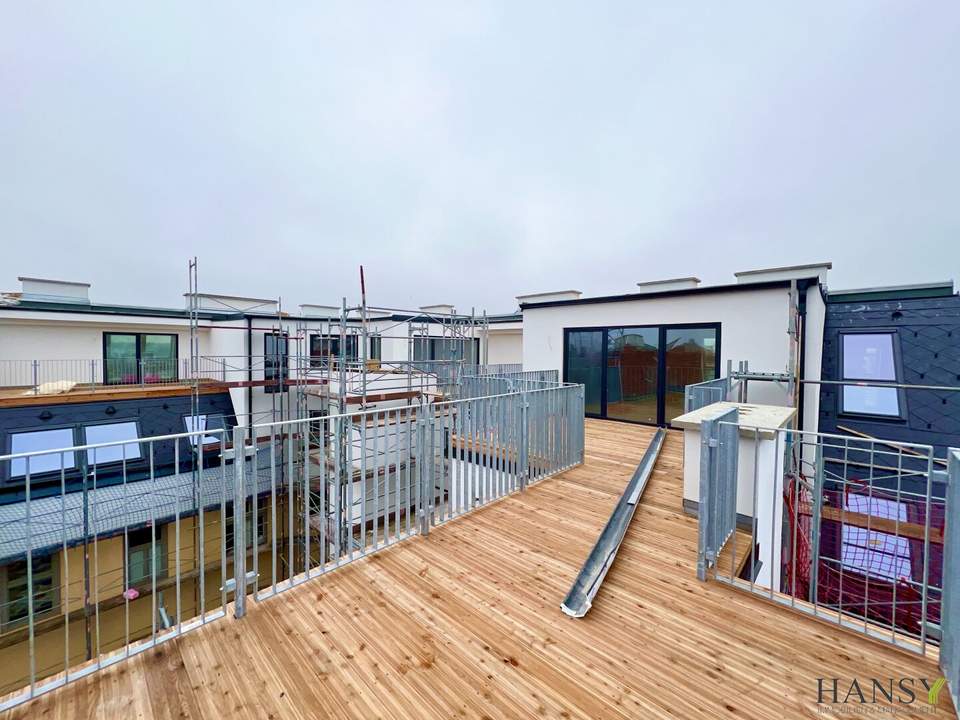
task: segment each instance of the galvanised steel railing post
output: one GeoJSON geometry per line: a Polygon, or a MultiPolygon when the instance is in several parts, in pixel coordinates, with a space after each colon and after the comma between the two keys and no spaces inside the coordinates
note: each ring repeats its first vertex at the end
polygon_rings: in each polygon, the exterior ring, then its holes
{"type": "MultiPolygon", "coordinates": [[[[812,503],[811,534],[810,544],[812,550],[810,560],[811,564],[810,573],[809,602],[816,604],[818,596],[820,553],[820,539],[824,489],[825,469],[823,442],[818,438],[815,450],[815,470],[812,503]]],[[[796,505],[795,513],[799,516],[800,508],[799,493],[795,493],[794,501],[796,505]]],[[[794,548],[794,557],[790,557],[791,567],[795,568],[796,560],[794,548]]]]}
{"type": "Polygon", "coordinates": [[[427,510],[427,492],[426,488],[427,478],[426,466],[428,462],[426,449],[427,443],[427,421],[424,416],[425,406],[421,403],[416,423],[416,439],[417,447],[416,451],[417,465],[417,494],[416,503],[419,522],[419,532],[425,536],[429,536],[429,514],[427,510]]]}
{"type": "Polygon", "coordinates": [[[32,385],[34,394],[39,394],[39,361],[33,359],[32,364],[32,385]]]}
{"type": "Polygon", "coordinates": [[[944,543],[942,572],[943,584],[941,603],[941,642],[939,659],[940,667],[947,681],[949,690],[955,707],[960,707],[960,635],[957,631],[956,623],[960,621],[960,526],[950,520],[960,518],[958,511],[960,507],[960,449],[952,448],[948,454],[948,480],[946,492],[944,543]]]}
{"type": "Polygon", "coordinates": [[[242,618],[246,612],[246,569],[245,506],[244,473],[246,449],[245,444],[246,431],[244,427],[236,426],[233,432],[234,469],[233,518],[234,591],[235,595],[234,612],[235,618],[242,618]]]}
{"type": "Polygon", "coordinates": [[[700,428],[701,437],[698,519],[698,544],[697,579],[704,582],[707,578],[707,570],[714,560],[712,544],[713,526],[712,500],[714,489],[716,470],[716,460],[718,444],[716,419],[703,419],[700,428]]]}
{"type": "Polygon", "coordinates": [[[519,459],[520,491],[525,490],[528,482],[529,474],[529,435],[528,412],[529,404],[527,392],[523,391],[520,396],[519,443],[519,459]]]}

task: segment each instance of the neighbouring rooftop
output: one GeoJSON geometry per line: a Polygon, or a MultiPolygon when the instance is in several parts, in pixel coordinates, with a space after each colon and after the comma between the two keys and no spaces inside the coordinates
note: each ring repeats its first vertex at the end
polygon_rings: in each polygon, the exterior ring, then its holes
{"type": "MultiPolygon", "coordinates": [[[[586,618],[577,621],[563,615],[558,607],[653,434],[654,428],[587,420],[585,464],[441,526],[250,607],[242,621],[227,617],[13,710],[10,717],[369,717],[766,718],[817,717],[817,678],[939,677],[935,654],[922,658],[718,583],[696,581],[697,523],[681,511],[682,435],[671,432],[612,569],[586,618]]],[[[949,695],[943,692],[937,705],[897,706],[897,717],[952,717],[949,695]]]]}

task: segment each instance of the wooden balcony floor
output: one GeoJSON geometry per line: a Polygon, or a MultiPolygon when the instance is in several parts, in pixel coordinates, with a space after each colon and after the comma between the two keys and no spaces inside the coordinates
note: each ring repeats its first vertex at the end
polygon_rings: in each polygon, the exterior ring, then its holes
{"type": "MultiPolygon", "coordinates": [[[[11,715],[25,718],[72,717],[441,718],[549,717],[560,718],[785,718],[817,716],[817,678],[940,677],[935,663],[793,612],[715,582],[699,583],[695,578],[696,522],[681,512],[681,435],[671,432],[617,560],[586,619],[564,617],[558,607],[653,433],[651,428],[587,420],[587,464],[467,516],[259,604],[252,603],[242,622],[227,618],[17,709],[11,715]]],[[[935,716],[953,717],[949,695],[943,691],[935,716]]],[[[917,698],[917,717],[932,716],[924,698],[917,698]]],[[[907,706],[898,706],[898,717],[912,717],[907,706]]]]}
{"type": "MultiPolygon", "coordinates": [[[[73,403],[132,400],[159,397],[187,396],[191,394],[192,388],[188,381],[137,385],[111,385],[79,383],[69,391],[47,394],[35,394],[27,387],[0,387],[0,408],[7,408],[40,405],[55,405],[73,403]]],[[[227,392],[228,385],[219,381],[211,380],[203,380],[200,384],[200,394],[227,392]]]]}

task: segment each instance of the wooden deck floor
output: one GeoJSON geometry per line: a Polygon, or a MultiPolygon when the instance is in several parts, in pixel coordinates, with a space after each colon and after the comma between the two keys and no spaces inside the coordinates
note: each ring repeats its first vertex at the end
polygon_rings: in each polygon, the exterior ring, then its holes
{"type": "MultiPolygon", "coordinates": [[[[549,717],[572,718],[788,718],[817,716],[817,678],[939,677],[936,664],[779,607],[716,582],[700,583],[695,579],[696,523],[681,513],[681,436],[671,432],[617,560],[586,619],[565,618],[558,607],[648,442],[651,428],[587,421],[587,464],[432,531],[428,538],[417,537],[250,608],[244,621],[228,618],[15,710],[12,715],[25,718],[72,717],[441,718],[549,717]]],[[[942,693],[937,715],[953,716],[947,693],[942,693]]],[[[902,706],[898,717],[912,717],[902,706]]]]}

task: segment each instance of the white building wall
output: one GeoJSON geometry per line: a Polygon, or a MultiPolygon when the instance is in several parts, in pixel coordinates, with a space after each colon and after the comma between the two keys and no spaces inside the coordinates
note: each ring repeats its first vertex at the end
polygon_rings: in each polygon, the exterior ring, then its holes
{"type": "Polygon", "coordinates": [[[178,335],[180,357],[189,357],[189,324],[187,320],[180,321],[176,319],[132,316],[113,316],[97,314],[10,311],[0,312],[0,359],[102,359],[103,332],[169,333],[178,335]]]}
{"type": "MultiPolygon", "coordinates": [[[[760,371],[785,372],[788,366],[789,338],[787,333],[789,313],[789,292],[787,288],[762,289],[682,295],[604,303],[589,303],[542,308],[528,307],[523,308],[523,334],[522,353],[524,369],[556,369],[563,375],[564,328],[584,328],[600,326],[720,323],[720,372],[725,374],[727,361],[748,360],[751,368],[760,371]]],[[[750,402],[784,405],[787,400],[786,393],[772,383],[756,382],[750,384],[750,402]]]]}
{"type": "Polygon", "coordinates": [[[488,341],[488,352],[487,363],[492,364],[511,364],[523,362],[523,335],[521,330],[501,331],[496,331],[491,330],[488,341]]]}
{"type": "MultiPolygon", "coordinates": [[[[804,378],[821,380],[821,372],[826,311],[826,306],[818,286],[812,286],[807,290],[806,301],[804,362],[804,378]]],[[[807,431],[819,431],[820,386],[815,384],[801,385],[800,393],[803,397],[803,409],[802,428],[807,431]]]]}
{"type": "MultiPolygon", "coordinates": [[[[131,316],[110,316],[101,314],[0,311],[0,385],[17,385],[30,381],[24,377],[26,367],[34,360],[39,361],[40,381],[71,380],[81,382],[102,381],[103,337],[105,332],[174,334],[178,336],[179,370],[181,374],[189,358],[189,325],[187,320],[131,316]],[[90,361],[97,361],[92,367],[90,361]]],[[[202,332],[200,336],[201,353],[209,350],[209,332],[202,332]]]]}

